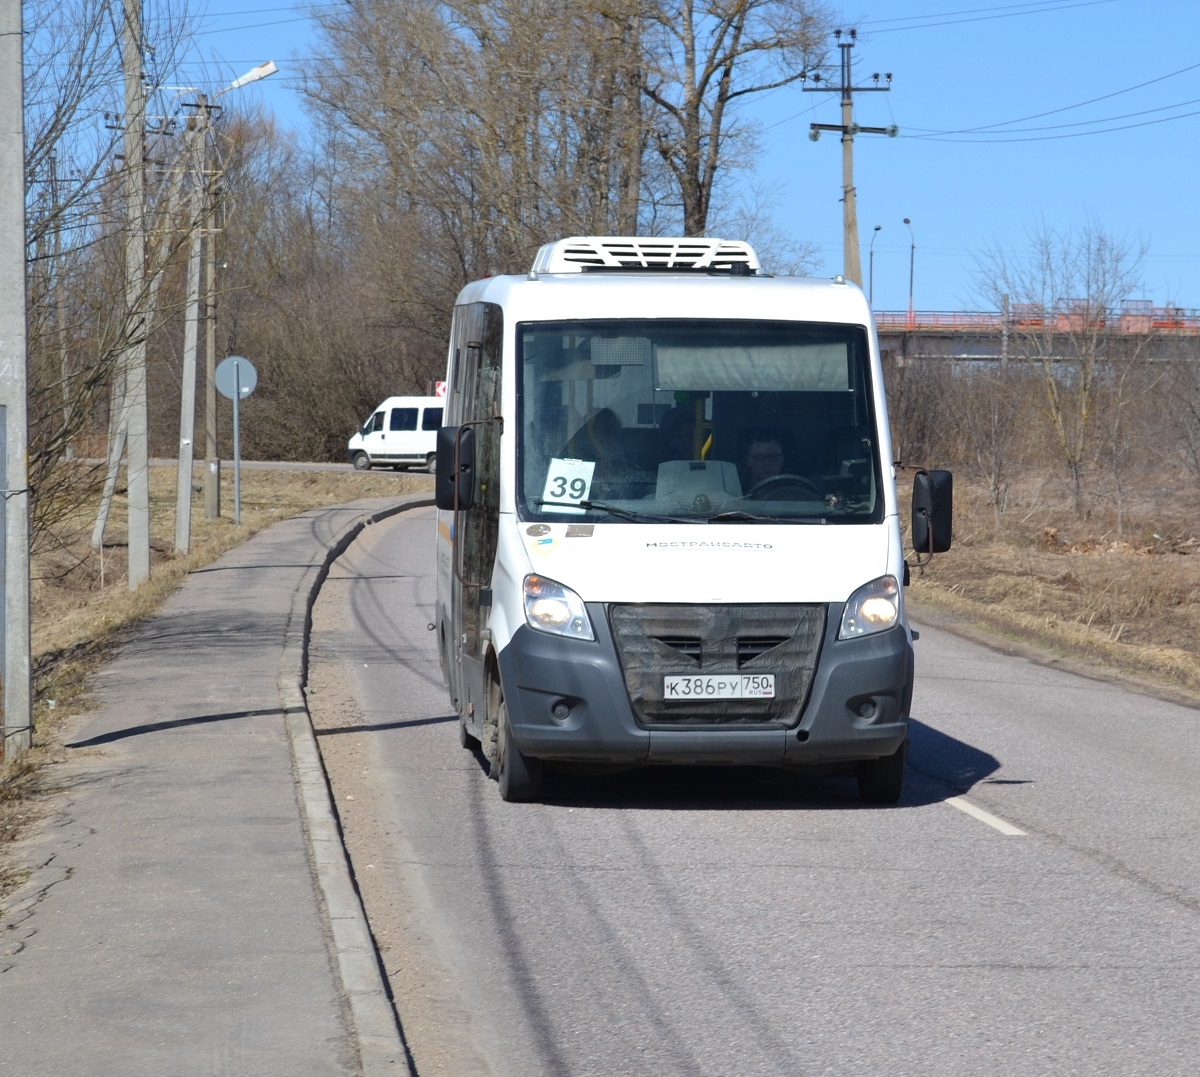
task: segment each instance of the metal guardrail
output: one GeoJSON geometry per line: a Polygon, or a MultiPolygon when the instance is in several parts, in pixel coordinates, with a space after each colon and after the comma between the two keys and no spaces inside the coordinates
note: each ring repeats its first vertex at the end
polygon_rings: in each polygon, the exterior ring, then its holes
{"type": "MultiPolygon", "coordinates": [[[[1071,310],[1040,313],[1024,311],[1010,313],[1007,319],[999,312],[939,311],[876,311],[874,316],[878,330],[936,333],[1001,333],[1005,330],[1021,332],[1078,332],[1083,326],[1086,315],[1071,310]]],[[[1107,312],[1095,320],[1096,327],[1130,335],[1157,333],[1188,335],[1200,335],[1200,310],[1167,307],[1145,310],[1107,312]]]]}

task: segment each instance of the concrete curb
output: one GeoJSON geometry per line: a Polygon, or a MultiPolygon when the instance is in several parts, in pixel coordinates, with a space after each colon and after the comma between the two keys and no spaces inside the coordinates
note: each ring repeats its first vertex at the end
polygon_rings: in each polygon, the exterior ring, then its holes
{"type": "Polygon", "coordinates": [[[358,1047],[363,1077],[403,1074],[417,1077],[355,883],[304,694],[312,607],[331,566],[366,527],[406,510],[431,506],[432,500],[424,498],[396,504],[362,515],[342,529],[327,548],[322,561],[306,569],[292,599],[279,675],[279,694],[291,745],[297,786],[314,873],[328,920],[332,954],[346,998],[358,1047]]]}

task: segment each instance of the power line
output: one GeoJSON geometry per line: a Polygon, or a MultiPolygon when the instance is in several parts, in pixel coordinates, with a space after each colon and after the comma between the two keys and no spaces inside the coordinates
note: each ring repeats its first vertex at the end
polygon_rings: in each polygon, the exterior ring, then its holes
{"type": "Polygon", "coordinates": [[[915,140],[952,143],[963,143],[979,145],[985,145],[1060,140],[1130,130],[1159,125],[1200,115],[1199,110],[1173,116],[1150,120],[1139,123],[1114,126],[1087,131],[1079,131],[1053,135],[1046,135],[1017,138],[998,137],[984,140],[978,139],[941,137],[935,134],[910,136],[915,140]]]}
{"type": "Polygon", "coordinates": [[[1040,2],[972,9],[956,12],[949,12],[864,22],[864,27],[872,34],[922,30],[961,24],[1051,13],[1118,2],[1118,0],[1044,0],[1040,2]],[[912,25],[887,25],[891,23],[907,23],[912,25]]]}
{"type": "MultiPolygon", "coordinates": [[[[1178,76],[1200,68],[1200,62],[1125,88],[1080,102],[1015,119],[976,127],[954,130],[928,132],[934,134],[966,134],[981,132],[1058,114],[1127,94],[1178,76]]],[[[1109,122],[1105,119],[1094,121],[1081,122],[1109,122]]],[[[1178,103],[1184,106],[1192,101],[1178,103]]],[[[1162,108],[1177,107],[1176,104],[1162,108]]],[[[1124,117],[1111,117],[1115,119],[1124,117]]]]}

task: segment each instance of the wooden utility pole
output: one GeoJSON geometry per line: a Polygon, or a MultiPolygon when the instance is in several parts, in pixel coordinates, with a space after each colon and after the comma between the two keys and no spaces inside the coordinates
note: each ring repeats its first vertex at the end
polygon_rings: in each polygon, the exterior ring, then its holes
{"type": "MultiPolygon", "coordinates": [[[[821,131],[837,131],[841,133],[843,168],[843,209],[844,277],[861,287],[862,280],[856,209],[856,196],[853,178],[853,137],[859,133],[883,134],[894,138],[899,130],[895,125],[887,127],[862,127],[853,122],[853,92],[889,91],[892,77],[890,72],[885,75],[885,85],[879,85],[880,77],[878,73],[872,74],[873,86],[853,86],[851,55],[857,36],[856,29],[834,31],[841,56],[841,78],[838,87],[822,85],[823,80],[819,72],[811,77],[812,85],[804,85],[803,92],[841,92],[841,124],[834,125],[814,123],[810,125],[810,139],[817,142],[821,131]]],[[[802,81],[809,81],[808,75],[801,75],[802,81]]]]}

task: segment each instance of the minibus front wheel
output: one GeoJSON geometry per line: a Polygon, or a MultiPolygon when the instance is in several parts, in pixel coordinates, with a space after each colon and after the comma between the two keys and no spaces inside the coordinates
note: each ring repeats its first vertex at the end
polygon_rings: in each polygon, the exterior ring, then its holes
{"type": "Polygon", "coordinates": [[[536,799],[541,790],[543,771],[541,761],[522,754],[513,737],[506,704],[502,695],[497,692],[496,723],[497,746],[496,761],[494,768],[502,799],[507,802],[528,802],[536,799]]]}

